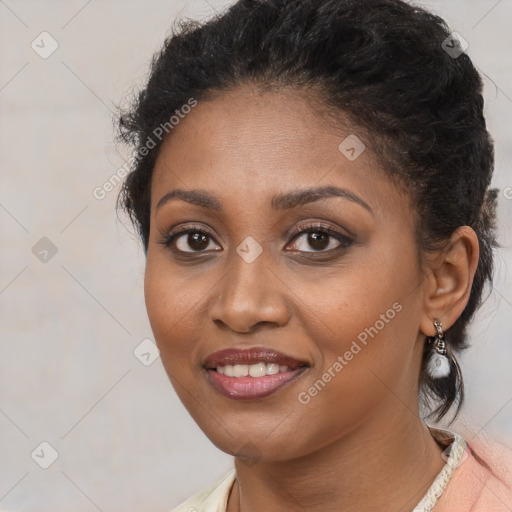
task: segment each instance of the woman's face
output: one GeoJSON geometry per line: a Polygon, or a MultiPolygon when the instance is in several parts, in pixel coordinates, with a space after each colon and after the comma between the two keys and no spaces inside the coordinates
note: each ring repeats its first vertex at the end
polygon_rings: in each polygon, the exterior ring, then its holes
{"type": "Polygon", "coordinates": [[[314,452],[359,429],[374,427],[411,413],[417,406],[417,388],[423,337],[418,328],[423,314],[422,279],[413,232],[413,215],[406,195],[393,186],[368,150],[357,141],[357,129],[335,131],[321,120],[298,92],[256,93],[248,88],[240,88],[210,102],[201,102],[175,126],[162,147],[155,166],[151,192],[151,226],[145,277],[145,296],[149,320],[167,373],[182,402],[202,430],[224,452],[268,460],[284,460],[314,452]],[[294,199],[302,191],[329,187],[340,189],[337,195],[309,194],[303,201],[294,199]],[[186,202],[184,193],[158,203],[168,194],[179,189],[184,192],[199,191],[204,195],[186,202]],[[191,228],[166,245],[162,243],[167,235],[191,228]],[[210,356],[226,349],[235,349],[230,358],[210,356]],[[245,349],[267,349],[248,357],[245,349]],[[291,358],[286,366],[274,351],[291,358]],[[248,369],[254,376],[241,376],[248,369]]]}

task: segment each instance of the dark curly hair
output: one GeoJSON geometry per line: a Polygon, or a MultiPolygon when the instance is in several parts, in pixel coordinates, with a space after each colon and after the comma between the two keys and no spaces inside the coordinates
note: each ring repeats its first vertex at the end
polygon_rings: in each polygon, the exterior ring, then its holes
{"type": "Polygon", "coordinates": [[[433,345],[425,342],[422,369],[418,383],[422,402],[439,421],[456,404],[455,418],[464,399],[462,376],[453,352],[468,348],[466,327],[482,301],[482,291],[487,280],[492,286],[493,268],[493,247],[498,247],[495,234],[497,189],[489,189],[494,165],[494,149],[483,115],[482,81],[466,53],[446,51],[454,45],[449,28],[440,17],[400,0],[239,0],[228,9],[203,23],[188,19],[177,20],[159,53],[154,56],[147,85],[138,95],[130,109],[119,114],[119,139],[135,148],[131,171],[122,186],[117,202],[128,214],[141,237],[146,255],[150,228],[150,191],[153,168],[163,140],[161,126],[171,136],[169,119],[193,98],[197,101],[211,99],[240,85],[251,84],[263,90],[277,90],[286,87],[304,91],[315,107],[335,124],[343,118],[359,129],[358,135],[377,157],[388,176],[407,190],[416,215],[416,235],[420,260],[422,251],[440,250],[459,226],[467,225],[473,228],[478,236],[480,256],[468,303],[459,318],[446,332],[452,371],[447,378],[433,380],[424,370],[433,345]]]}

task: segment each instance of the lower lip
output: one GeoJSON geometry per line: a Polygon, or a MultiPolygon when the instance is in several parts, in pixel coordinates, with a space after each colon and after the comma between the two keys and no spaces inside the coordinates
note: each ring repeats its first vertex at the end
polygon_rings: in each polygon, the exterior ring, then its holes
{"type": "Polygon", "coordinates": [[[272,394],[287,384],[295,380],[304,373],[307,367],[301,367],[294,370],[261,377],[228,377],[212,369],[208,369],[209,381],[216,390],[223,395],[229,398],[237,400],[247,400],[263,398],[272,394]]]}

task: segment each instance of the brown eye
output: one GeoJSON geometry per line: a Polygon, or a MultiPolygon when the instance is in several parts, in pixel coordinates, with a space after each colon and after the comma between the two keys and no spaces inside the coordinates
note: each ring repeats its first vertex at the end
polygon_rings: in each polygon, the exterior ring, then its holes
{"type": "Polygon", "coordinates": [[[179,252],[188,253],[197,253],[206,251],[213,239],[209,233],[200,228],[190,227],[188,228],[165,236],[161,242],[163,245],[179,252]]]}
{"type": "Polygon", "coordinates": [[[188,252],[185,248],[189,247],[193,249],[193,252],[205,250],[209,244],[209,235],[203,233],[195,232],[190,232],[185,236],[181,236],[176,238],[176,247],[180,250],[184,252],[188,252]]]}
{"type": "MultiPolygon", "coordinates": [[[[345,248],[352,244],[352,240],[328,227],[321,225],[312,225],[305,227],[297,227],[292,234],[297,234],[292,240],[301,240],[299,246],[294,249],[304,252],[328,252],[340,248],[345,248]],[[309,246],[312,250],[308,250],[309,246]]],[[[293,244],[297,246],[297,241],[293,244]]]]}
{"type": "MultiPolygon", "coordinates": [[[[327,249],[333,249],[337,247],[336,244],[333,248],[331,243],[336,242],[330,234],[324,232],[316,231],[314,232],[308,232],[296,238],[297,240],[304,239],[303,243],[299,246],[297,250],[308,252],[324,251],[327,249]],[[307,251],[306,247],[312,247],[313,251],[307,251]]],[[[337,246],[341,245],[339,241],[337,246]]]]}

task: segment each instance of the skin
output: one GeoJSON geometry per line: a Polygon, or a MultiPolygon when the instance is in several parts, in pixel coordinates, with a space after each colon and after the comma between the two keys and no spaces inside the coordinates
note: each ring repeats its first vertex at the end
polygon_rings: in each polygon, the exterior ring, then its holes
{"type": "Polygon", "coordinates": [[[234,455],[237,477],[228,501],[228,511],[385,511],[412,510],[445,464],[440,448],[418,415],[418,381],[424,336],[434,336],[433,318],[441,320],[446,331],[466,306],[478,259],[478,239],[467,225],[456,230],[445,251],[425,255],[421,265],[414,235],[414,213],[407,194],[391,182],[368,147],[354,162],[347,159],[337,147],[350,134],[358,134],[358,127],[332,129],[298,90],[260,93],[244,85],[210,101],[201,101],[164,141],[155,166],[151,192],[151,226],[145,275],[145,296],[148,315],[165,370],[184,405],[208,438],[222,451],[234,455]],[[311,365],[299,379],[264,399],[235,401],[220,395],[209,383],[201,362],[210,354],[223,348],[271,347],[311,365]],[[317,382],[365,328],[372,326],[397,301],[403,307],[308,404],[301,404],[297,396],[317,382]],[[356,202],[342,197],[327,198],[283,211],[272,210],[270,200],[274,193],[327,185],[348,189],[370,206],[372,213],[356,202]],[[223,211],[213,211],[178,199],[155,208],[164,195],[177,188],[206,190],[222,203],[223,211]],[[311,244],[307,232],[291,238],[286,234],[297,225],[306,227],[319,221],[353,241],[341,250],[341,242],[330,235],[322,246],[311,244]],[[188,244],[187,233],[174,242],[175,251],[159,242],[167,234],[194,224],[210,234],[203,246],[188,244]],[[262,254],[249,264],[235,250],[250,235],[262,247],[262,254]]]}

